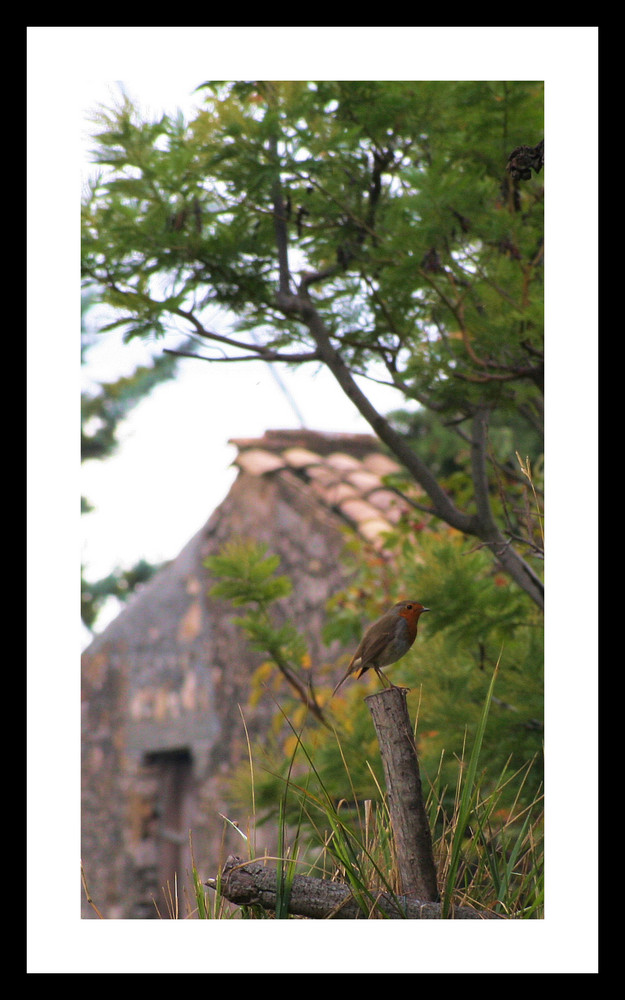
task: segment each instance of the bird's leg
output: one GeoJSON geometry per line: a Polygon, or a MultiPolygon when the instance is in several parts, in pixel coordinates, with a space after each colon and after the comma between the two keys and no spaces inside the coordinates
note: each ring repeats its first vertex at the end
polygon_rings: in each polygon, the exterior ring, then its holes
{"type": "Polygon", "coordinates": [[[384,685],[391,689],[409,692],[411,689],[407,687],[395,685],[391,680],[384,675],[380,668],[374,668],[379,678],[380,678],[384,685]]]}

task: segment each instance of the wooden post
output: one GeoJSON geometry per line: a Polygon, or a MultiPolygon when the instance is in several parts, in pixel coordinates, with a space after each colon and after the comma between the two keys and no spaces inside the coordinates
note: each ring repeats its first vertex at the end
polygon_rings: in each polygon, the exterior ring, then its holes
{"type": "MultiPolygon", "coordinates": [[[[294,875],[289,900],[289,913],[315,919],[357,919],[379,917],[394,919],[443,919],[432,849],[432,840],[423,800],[416,748],[406,704],[406,689],[389,688],[366,698],[378,738],[386,781],[396,857],[401,885],[398,895],[376,891],[370,895],[369,904],[363,910],[362,899],[356,899],[349,885],[300,875],[294,875]]],[[[205,884],[214,890],[220,887],[222,897],[238,905],[258,905],[267,910],[275,910],[278,890],[277,873],[259,861],[243,862],[239,857],[230,856],[225,863],[220,882],[212,877],[205,884]]],[[[491,911],[477,911],[467,907],[451,907],[447,919],[503,919],[501,915],[491,911]]]]}
{"type": "Polygon", "coordinates": [[[424,805],[416,747],[408,714],[405,689],[390,687],[366,698],[378,739],[388,794],[390,815],[402,894],[426,901],[439,901],[439,896],[432,847],[431,833],[424,805]]]}

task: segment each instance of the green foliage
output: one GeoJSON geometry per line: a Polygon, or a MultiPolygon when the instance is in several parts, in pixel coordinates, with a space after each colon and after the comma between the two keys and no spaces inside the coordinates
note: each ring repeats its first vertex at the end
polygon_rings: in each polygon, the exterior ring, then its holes
{"type": "Polygon", "coordinates": [[[283,872],[283,861],[289,856],[287,871],[291,883],[295,870],[295,851],[284,852],[288,836],[294,836],[296,845],[302,845],[301,865],[308,864],[311,874],[329,878],[338,870],[349,885],[356,901],[366,916],[375,911],[376,891],[394,892],[396,878],[393,871],[393,851],[386,807],[372,811],[370,802],[363,808],[357,803],[336,802],[316,765],[317,756],[288,722],[292,735],[288,770],[281,782],[282,789],[280,802],[278,875],[283,872]],[[305,777],[299,783],[296,777],[299,772],[305,777]]]}
{"type": "Polygon", "coordinates": [[[288,621],[281,625],[274,622],[270,614],[270,607],[277,600],[288,596],[293,588],[288,577],[274,575],[280,561],[278,556],[266,554],[268,546],[249,541],[238,539],[227,542],[218,554],[207,558],[206,566],[219,581],[210,589],[210,595],[230,601],[234,607],[251,606],[245,615],[236,617],[232,620],[242,627],[253,649],[267,653],[274,662],[291,676],[291,670],[299,671],[306,649],[304,640],[292,623],[288,621]]]}
{"type": "Polygon", "coordinates": [[[446,917],[449,913],[455,882],[460,862],[462,849],[470,818],[475,806],[475,795],[477,771],[479,760],[497,672],[493,671],[492,677],[476,731],[468,763],[467,771],[462,784],[462,793],[460,797],[457,821],[454,826],[454,833],[451,846],[449,870],[449,875],[443,899],[443,912],[446,917]]]}
{"type": "MultiPolygon", "coordinates": [[[[479,732],[486,698],[491,706],[480,747],[480,759],[491,779],[509,769],[519,773],[533,761],[519,800],[524,803],[536,795],[541,782],[543,687],[542,621],[531,599],[502,574],[494,573],[486,551],[473,547],[457,533],[420,531],[417,539],[411,523],[404,523],[389,541],[394,553],[392,567],[377,554],[369,560],[366,545],[354,538],[351,556],[356,573],[349,587],[330,601],[325,639],[356,645],[364,627],[398,599],[412,594],[432,610],[420,623],[419,637],[408,655],[391,668],[394,682],[409,686],[409,711],[417,720],[420,758],[425,775],[437,775],[445,808],[452,809],[455,761],[463,756],[466,740],[473,741],[479,732]],[[496,664],[499,672],[492,698],[487,693],[496,664]]],[[[287,679],[280,702],[303,725],[305,701],[297,712],[293,698],[309,697],[304,639],[290,622],[278,627],[270,616],[271,594],[282,597],[290,592],[287,579],[273,576],[278,562],[261,547],[248,543],[233,543],[209,562],[212,573],[225,576],[212,592],[241,604],[250,601],[256,605],[239,621],[254,647],[266,653],[287,679]]],[[[374,798],[383,781],[376,740],[363,696],[379,684],[375,676],[349,682],[334,700],[329,696],[342,664],[332,668],[332,676],[317,677],[315,702],[340,733],[341,751],[327,729],[314,734],[315,773],[336,801],[345,796],[348,773],[349,791],[356,801],[374,798]]],[[[290,766],[291,738],[278,724],[258,748],[264,768],[255,785],[255,800],[259,818],[271,815],[290,766]]],[[[233,802],[240,808],[250,794],[247,770],[236,776],[232,789],[233,802]]],[[[513,782],[502,789],[500,807],[505,808],[519,795],[513,782]]]]}
{"type": "MultiPolygon", "coordinates": [[[[510,545],[506,571],[541,603],[543,588],[522,562],[535,545],[515,510],[518,482],[506,456],[530,454],[537,469],[536,438],[542,438],[543,186],[539,174],[520,182],[505,171],[507,159],[515,145],[538,143],[543,132],[543,88],[539,82],[454,81],[254,81],[204,83],[205,104],[192,121],[165,115],[153,122],[142,121],[127,97],[97,118],[94,157],[101,169],[83,200],[83,277],[116,312],[111,324],[123,327],[126,337],[158,335],[184,324],[199,342],[220,347],[213,362],[259,356],[288,363],[321,358],[320,322],[328,332],[335,361],[324,348],[323,358],[337,376],[345,372],[388,382],[430,418],[431,444],[423,449],[435,478],[456,472],[450,492],[463,515],[456,519],[439,501],[439,516],[484,541],[505,530],[510,545]],[[478,412],[488,417],[487,483],[471,452],[471,421],[478,412]],[[232,318],[230,335],[217,334],[205,325],[206,307],[225,309],[232,318]],[[438,462],[433,444],[438,434],[445,439],[445,461],[438,462]]],[[[420,456],[423,442],[406,427],[402,436],[420,456]]]]}
{"type": "MultiPolygon", "coordinates": [[[[427,465],[446,494],[472,517],[486,503],[510,550],[528,557],[537,576],[541,528],[543,289],[543,178],[514,183],[504,167],[514,146],[537,143],[543,133],[543,86],[531,81],[268,81],[205,84],[206,105],[190,123],[166,115],[154,122],[142,122],[128,100],[99,117],[95,158],[102,168],[83,201],[83,277],[98,288],[127,337],[161,334],[183,322],[198,338],[235,358],[271,351],[271,357],[319,359],[318,343],[305,319],[310,309],[328,328],[332,347],[346,371],[394,384],[401,404],[419,404],[417,418],[392,418],[406,443],[427,465]],[[477,412],[489,414],[486,490],[477,474],[470,420],[477,412]],[[291,291],[311,271],[306,310],[283,308],[278,292],[285,279],[291,291]],[[205,311],[219,306],[234,315],[230,337],[215,335],[205,324],[205,311]],[[531,459],[531,483],[514,458],[531,459]]],[[[390,562],[354,541],[352,556],[358,576],[330,607],[331,637],[356,642],[363,628],[401,596],[412,595],[431,608],[412,651],[393,669],[393,680],[411,685],[409,708],[416,718],[421,763],[437,788],[436,823],[445,827],[454,811],[457,762],[480,739],[477,806],[488,803],[475,827],[501,886],[507,882],[486,834],[492,804],[516,817],[538,799],[542,742],[542,634],[536,603],[497,566],[490,535],[471,539],[440,529],[425,495],[422,508],[389,539],[390,562]],[[497,685],[489,687],[498,662],[497,685]],[[510,776],[523,775],[521,789],[510,776]]],[[[308,793],[336,804],[351,794],[357,811],[364,799],[380,797],[376,746],[362,697],[376,677],[347,684],[331,705],[326,704],[337,669],[318,698],[341,734],[340,748],[325,729],[315,731],[311,760],[291,765],[292,737],[277,729],[261,750],[265,769],[254,794],[261,813],[283,801],[283,821],[298,823],[303,813],[282,796],[283,781],[306,775],[308,793]]],[[[306,648],[292,625],[278,626],[271,617],[272,603],[290,592],[272,557],[250,545],[221,553],[211,570],[222,579],[214,593],[248,610],[239,620],[255,648],[265,651],[300,698],[307,690],[300,677],[306,648]]],[[[506,865],[520,853],[508,844],[506,865]]]]}
{"type": "MultiPolygon", "coordinates": [[[[359,569],[349,588],[334,597],[328,610],[328,638],[356,638],[355,622],[378,615],[391,601],[410,593],[432,609],[411,652],[393,668],[393,681],[410,685],[409,711],[416,720],[419,758],[433,831],[445,912],[459,903],[492,907],[500,912],[526,918],[542,914],[543,884],[542,837],[542,657],[540,620],[534,604],[523,591],[496,572],[483,549],[473,548],[458,534],[421,529],[417,541],[413,525],[405,521],[388,541],[394,552],[392,568],[378,553],[368,559],[366,546],[354,538],[351,554],[359,569]],[[390,582],[395,592],[384,593],[390,582]]],[[[254,766],[240,770],[230,789],[232,804],[242,810],[252,801],[255,826],[277,815],[280,832],[278,876],[280,916],[286,916],[292,875],[308,863],[312,873],[329,877],[338,869],[368,913],[377,890],[393,891],[394,877],[390,833],[379,752],[363,694],[377,686],[376,677],[347,684],[342,695],[329,702],[332,680],[319,689],[319,703],[334,727],[312,727],[299,712],[296,730],[289,717],[293,701],[283,697],[276,717],[281,723],[250,749],[254,766]]],[[[252,604],[252,611],[238,620],[257,649],[265,649],[287,679],[303,656],[302,640],[291,626],[284,634],[270,622],[271,604],[291,591],[287,578],[275,576],[279,560],[253,542],[237,540],[209,560],[209,568],[220,580],[211,591],[238,606],[252,604]]]]}
{"type": "Polygon", "coordinates": [[[286,576],[274,577],[275,572],[281,560],[275,555],[266,556],[268,546],[245,540],[230,540],[218,554],[207,558],[206,566],[220,581],[211,588],[211,595],[231,601],[235,607],[253,603],[265,610],[273,601],[289,595],[292,589],[290,581],[286,576]]]}
{"type": "Polygon", "coordinates": [[[138,585],[146,583],[161,567],[157,564],[152,564],[142,559],[128,569],[117,568],[105,577],[95,581],[88,581],[81,575],[81,617],[83,622],[88,628],[92,629],[103,606],[111,597],[123,602],[128,599],[135,590],[138,585]]]}
{"type": "MultiPolygon", "coordinates": [[[[481,710],[478,728],[464,755],[453,761],[454,791],[450,805],[440,769],[429,786],[426,805],[435,832],[434,845],[443,918],[450,916],[451,906],[466,905],[522,920],[543,916],[544,882],[542,792],[529,796],[526,791],[535,762],[531,761],[517,774],[505,766],[500,774],[488,775],[481,755],[498,672],[493,671],[481,710]]],[[[280,802],[276,918],[288,917],[288,898],[295,873],[347,882],[364,915],[375,918],[378,893],[396,894],[398,883],[386,796],[379,782],[375,781],[375,799],[364,800],[356,794],[352,765],[355,755],[348,761],[338,735],[334,733],[335,747],[343,763],[346,795],[338,801],[319,767],[319,748],[312,733],[307,741],[289,725],[293,736],[286,773],[275,780],[280,802]]],[[[258,788],[253,789],[254,811],[258,806],[258,788]]],[[[262,909],[244,916],[266,917],[262,909]]],[[[261,820],[255,811],[253,819],[256,824],[261,820]]]]}
{"type": "MultiPolygon", "coordinates": [[[[277,261],[271,196],[279,175],[284,190],[292,248],[310,269],[320,270],[340,259],[345,267],[327,287],[318,308],[333,321],[348,363],[362,363],[386,349],[407,352],[403,387],[409,394],[418,376],[427,372],[432,400],[454,404],[454,395],[472,393],[470,384],[458,385],[457,376],[497,359],[527,358],[524,340],[539,344],[542,280],[540,254],[542,226],[541,186],[530,183],[522,194],[523,212],[508,212],[501,193],[506,158],[514,145],[542,135],[542,89],[540,84],[345,82],[206,85],[207,105],[190,124],[165,116],[153,123],[141,122],[129,101],[99,116],[95,160],[105,168],[83,203],[83,267],[87,280],[101,282],[106,300],[120,309],[131,333],[142,334],[145,322],[159,329],[181,309],[219,301],[247,324],[264,327],[269,343],[275,342],[277,261]],[[342,324],[362,316],[357,346],[351,347],[342,324]],[[454,341],[452,331],[460,329],[467,336],[454,341]]],[[[301,323],[281,316],[279,324],[298,343],[302,337],[301,323]]],[[[494,396],[511,396],[496,382],[494,396]]]]}
{"type": "MultiPolygon", "coordinates": [[[[462,758],[465,741],[475,737],[493,670],[499,664],[497,682],[481,749],[481,760],[491,777],[509,767],[516,771],[535,761],[522,796],[534,797],[540,784],[543,736],[543,618],[529,597],[503,574],[495,571],[487,552],[454,532],[426,530],[415,521],[405,521],[387,541],[393,556],[392,569],[377,557],[368,558],[365,545],[354,539],[350,559],[355,575],[350,587],[334,596],[328,614],[333,617],[333,607],[341,607],[343,620],[373,620],[395,601],[411,595],[432,610],[420,622],[418,638],[408,655],[391,668],[393,682],[411,687],[407,702],[412,715],[417,718],[420,759],[426,774],[433,775],[441,769],[440,779],[452,795],[454,758],[462,758]]],[[[343,688],[335,709],[354,746],[364,739],[368,719],[362,700],[362,681],[343,688]]],[[[511,786],[503,790],[503,805],[516,794],[511,786]]],[[[363,774],[358,761],[354,762],[355,774],[363,774]]]]}
{"type": "MultiPolygon", "coordinates": [[[[410,442],[415,451],[422,455],[438,480],[454,493],[455,481],[450,477],[462,475],[470,485],[470,477],[467,472],[470,442],[458,435],[453,426],[447,426],[439,421],[435,413],[422,408],[414,412],[399,410],[388,415],[390,421],[410,442]]],[[[508,412],[498,412],[493,415],[489,429],[489,444],[494,457],[506,478],[506,489],[512,489],[512,476],[518,480],[520,470],[514,451],[530,458],[536,474],[535,485],[542,493],[541,470],[543,447],[542,435],[536,428],[522,418],[514,408],[508,412]]],[[[492,489],[493,498],[500,492],[497,480],[493,478],[492,489]]]]}

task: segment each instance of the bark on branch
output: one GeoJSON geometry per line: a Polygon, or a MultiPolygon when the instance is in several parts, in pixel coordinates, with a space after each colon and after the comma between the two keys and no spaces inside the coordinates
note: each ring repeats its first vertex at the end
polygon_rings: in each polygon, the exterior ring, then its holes
{"type": "Polygon", "coordinates": [[[541,140],[536,146],[532,147],[524,145],[515,147],[509,155],[506,169],[515,179],[528,180],[531,178],[531,170],[533,169],[538,174],[544,166],[544,140],[541,140]]]}
{"type": "Polygon", "coordinates": [[[330,370],[345,393],[379,437],[422,487],[432,502],[435,515],[461,532],[477,538],[490,548],[494,557],[517,584],[523,588],[541,609],[544,605],[544,587],[540,578],[500,532],[491,517],[484,523],[478,514],[470,515],[458,509],[427,466],[405,440],[376,409],[358,386],[351,372],[333,345],[330,333],[311,300],[300,294],[278,294],[278,304],[286,314],[299,314],[314,339],[320,357],[330,370]]]}
{"type": "MultiPolygon", "coordinates": [[[[289,914],[316,919],[441,919],[442,908],[440,903],[380,893],[372,894],[360,905],[349,886],[324,879],[294,875],[289,901],[289,914]]],[[[278,886],[276,870],[258,861],[244,862],[238,857],[230,856],[226,861],[221,874],[220,890],[223,897],[236,905],[243,906],[258,905],[269,911],[275,911],[278,886]]],[[[488,911],[480,912],[468,907],[457,907],[450,912],[450,919],[502,919],[501,915],[488,911]]],[[[209,888],[217,889],[217,879],[211,878],[205,883],[209,888]]]]}

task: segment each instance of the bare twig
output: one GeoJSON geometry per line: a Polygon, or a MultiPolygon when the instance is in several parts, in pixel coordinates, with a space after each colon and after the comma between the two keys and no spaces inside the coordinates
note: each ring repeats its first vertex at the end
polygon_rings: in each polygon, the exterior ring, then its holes
{"type": "Polygon", "coordinates": [[[86,876],[83,864],[81,863],[80,869],[81,871],[81,878],[83,887],[85,894],[86,899],[89,904],[94,910],[99,919],[103,919],[102,913],[100,911],[92,898],[89,890],[87,885],[86,876]]]}

